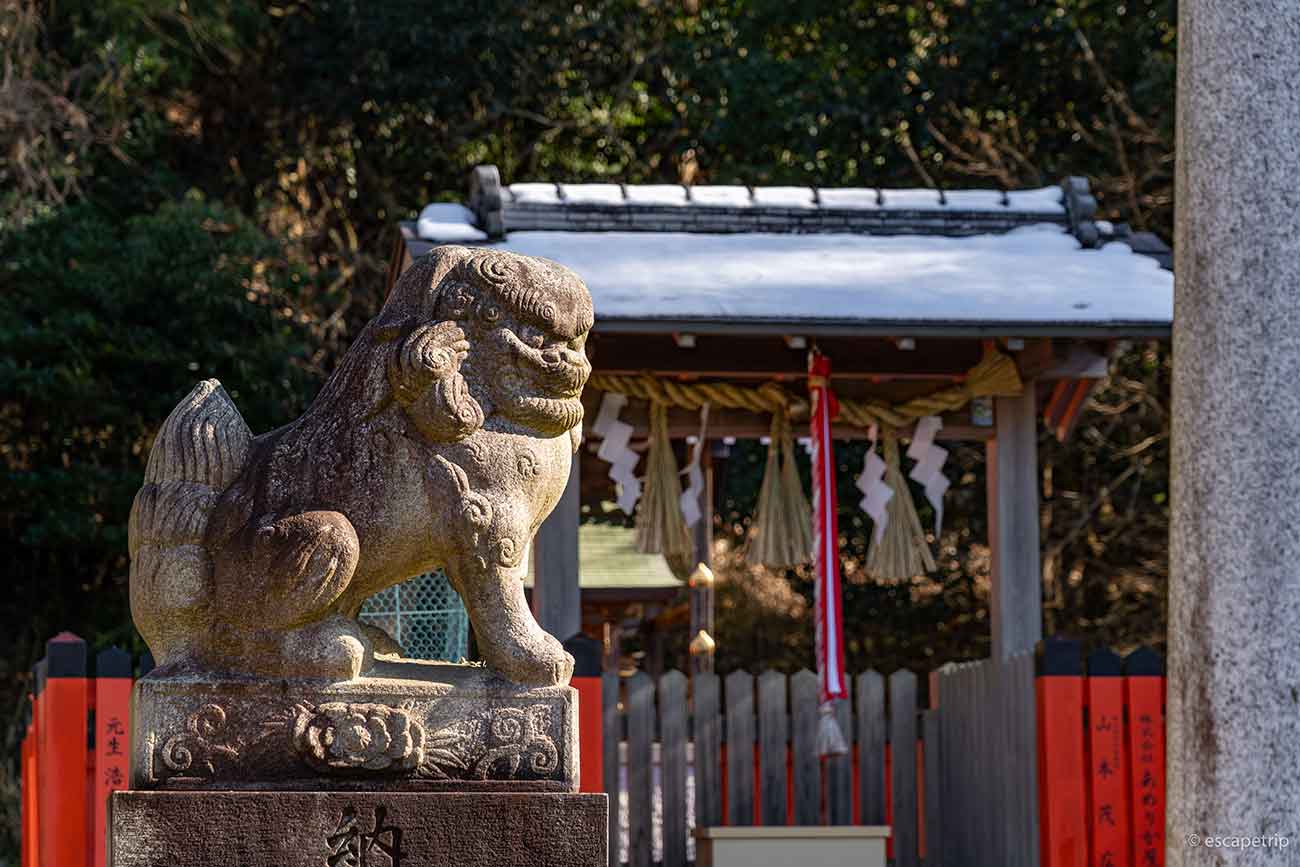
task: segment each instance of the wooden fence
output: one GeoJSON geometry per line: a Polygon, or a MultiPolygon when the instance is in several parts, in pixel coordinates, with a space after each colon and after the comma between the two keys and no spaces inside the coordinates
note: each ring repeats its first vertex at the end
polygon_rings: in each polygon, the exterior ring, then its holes
{"type": "Polygon", "coordinates": [[[1085,659],[1078,642],[1051,639],[1043,645],[1036,688],[1040,771],[1039,788],[1042,815],[1041,846],[1043,867],[1084,867],[1091,864],[1112,867],[1163,867],[1165,814],[1165,682],[1161,657],[1149,648],[1137,649],[1123,659],[1106,649],[1091,652],[1085,659]]]}
{"type": "MultiPolygon", "coordinates": [[[[46,656],[35,666],[30,707],[21,741],[21,867],[103,867],[106,863],[107,800],[110,792],[128,787],[133,664],[130,654],[112,647],[96,654],[94,677],[88,669],[87,643],[66,631],[48,641],[46,656]]],[[[153,663],[142,664],[146,671],[153,663]]]]}
{"type": "Polygon", "coordinates": [[[934,864],[998,865],[1002,867],[1039,867],[1037,736],[1035,700],[1035,657],[1027,653],[1006,661],[986,660],[947,665],[936,671],[931,688],[937,695],[937,737],[933,738],[940,752],[934,789],[945,832],[933,838],[934,864]]]}
{"type": "Polygon", "coordinates": [[[679,867],[693,861],[694,827],[734,825],[892,824],[891,856],[896,867],[1164,867],[1164,683],[1159,656],[1147,649],[1122,659],[1103,649],[1084,657],[1078,643],[1052,639],[1030,655],[946,665],[931,675],[931,709],[918,709],[914,674],[865,672],[854,679],[852,700],[839,705],[839,722],[852,744],[852,755],[823,761],[815,753],[819,687],[814,673],[697,675],[690,681],[678,671],[655,680],[642,672],[626,680],[607,673],[602,680],[604,784],[610,796],[610,865],[679,867]]]}
{"type": "MultiPolygon", "coordinates": [[[[674,670],[655,680],[642,672],[624,680],[611,673],[582,686],[589,701],[599,693],[600,725],[583,728],[585,745],[600,741],[598,767],[610,799],[610,865],[682,867],[694,860],[693,828],[723,825],[892,825],[891,856],[896,867],[1164,867],[1165,682],[1161,658],[1150,649],[1137,650],[1123,659],[1103,649],[1084,656],[1078,643],[1052,639],[1034,655],[947,665],[931,676],[931,709],[917,709],[917,677],[906,670],[885,677],[871,670],[853,678],[851,701],[838,703],[839,722],[851,745],[850,755],[823,760],[817,755],[818,681],[813,672],[686,676],[674,670]]],[[[92,677],[85,641],[64,632],[49,641],[46,656],[36,667],[31,707],[21,746],[23,867],[99,867],[105,863],[105,805],[109,792],[127,786],[133,660],[117,648],[98,653],[92,677]]]]}
{"type": "Polygon", "coordinates": [[[937,780],[937,749],[930,755],[918,738],[938,738],[938,718],[930,710],[918,714],[916,675],[902,670],[886,678],[871,670],[855,677],[851,701],[838,703],[839,723],[852,747],[851,755],[823,760],[817,755],[818,683],[816,675],[806,669],[790,676],[771,671],[756,677],[742,670],[729,675],[697,674],[690,682],[681,672],[670,671],[656,681],[643,672],[625,679],[606,673],[603,684],[605,786],[610,796],[610,857],[612,865],[682,867],[693,860],[693,828],[723,825],[893,825],[891,852],[897,867],[917,867],[925,856],[923,833],[941,835],[935,798],[925,797],[927,781],[937,780]]]}

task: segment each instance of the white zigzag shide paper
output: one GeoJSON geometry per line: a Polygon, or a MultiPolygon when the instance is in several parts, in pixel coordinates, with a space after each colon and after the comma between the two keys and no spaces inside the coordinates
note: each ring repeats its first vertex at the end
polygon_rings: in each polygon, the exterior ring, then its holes
{"type": "Polygon", "coordinates": [[[856,487],[865,495],[858,505],[873,519],[873,537],[877,545],[883,536],[888,520],[887,506],[894,493],[883,480],[886,469],[885,461],[876,453],[876,437],[873,429],[862,472],[856,480],[856,487]]]}
{"type": "Polygon", "coordinates": [[[627,402],[627,397],[621,393],[606,392],[591,430],[603,438],[596,456],[610,464],[609,476],[618,486],[617,506],[628,515],[632,515],[641,494],[641,482],[634,474],[634,469],[639,460],[639,456],[629,445],[634,428],[617,418],[627,402]]]}
{"type": "Polygon", "coordinates": [[[947,450],[935,444],[934,439],[937,433],[942,427],[942,419],[937,416],[929,416],[919,420],[907,453],[908,457],[917,462],[909,474],[912,479],[923,485],[927,499],[935,511],[935,536],[937,540],[941,532],[943,515],[943,497],[950,485],[942,470],[949,454],[947,450]]]}

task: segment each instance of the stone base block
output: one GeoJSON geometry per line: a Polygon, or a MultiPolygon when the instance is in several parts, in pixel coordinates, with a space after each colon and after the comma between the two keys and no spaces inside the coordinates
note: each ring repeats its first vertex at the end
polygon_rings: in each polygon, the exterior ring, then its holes
{"type": "Polygon", "coordinates": [[[607,867],[607,795],[599,794],[539,793],[292,792],[288,791],[125,791],[112,794],[110,805],[110,867],[430,867],[607,867]]]}
{"type": "Polygon", "coordinates": [[[132,789],[344,789],[576,791],[578,786],[577,691],[569,686],[528,688],[507,681],[481,666],[385,659],[359,679],[337,683],[214,675],[146,676],[135,685],[132,789]]]}

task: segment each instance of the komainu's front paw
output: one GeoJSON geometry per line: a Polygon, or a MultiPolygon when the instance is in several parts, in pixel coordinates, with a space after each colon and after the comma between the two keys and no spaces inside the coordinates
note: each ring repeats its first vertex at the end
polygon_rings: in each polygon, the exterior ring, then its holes
{"type": "Polygon", "coordinates": [[[482,648],[484,659],[488,666],[507,679],[526,686],[548,686],[567,685],[571,679],[574,667],[574,659],[553,636],[538,629],[526,640],[517,642],[503,642],[482,648]]]}

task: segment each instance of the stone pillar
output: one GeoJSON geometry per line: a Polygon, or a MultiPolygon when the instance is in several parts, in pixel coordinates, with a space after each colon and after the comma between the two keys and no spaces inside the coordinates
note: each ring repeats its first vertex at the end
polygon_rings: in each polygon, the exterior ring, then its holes
{"type": "Polygon", "coordinates": [[[1034,381],[1028,381],[1020,397],[997,398],[995,403],[996,437],[987,444],[986,459],[989,540],[992,551],[991,629],[993,657],[1002,661],[1015,654],[1032,650],[1042,637],[1042,593],[1039,524],[1037,445],[1037,417],[1034,381]]]}
{"type": "Polygon", "coordinates": [[[1300,5],[1288,0],[1182,0],[1179,6],[1173,415],[1172,420],[1172,516],[1169,609],[1167,863],[1172,867],[1234,860],[1191,848],[1188,835],[1292,835],[1289,855],[1263,849],[1239,855],[1242,863],[1294,863],[1300,828],[1300,651],[1300,359],[1300,89],[1300,5]]]}

